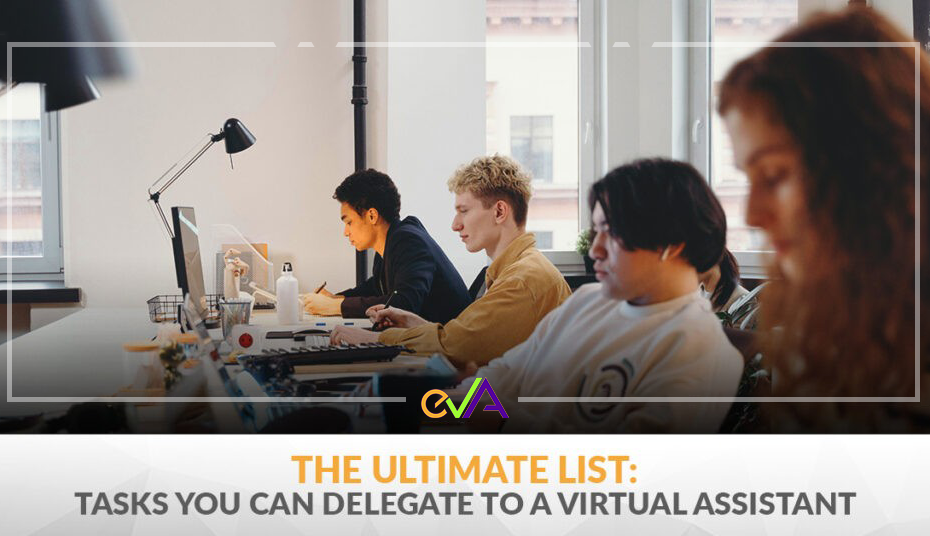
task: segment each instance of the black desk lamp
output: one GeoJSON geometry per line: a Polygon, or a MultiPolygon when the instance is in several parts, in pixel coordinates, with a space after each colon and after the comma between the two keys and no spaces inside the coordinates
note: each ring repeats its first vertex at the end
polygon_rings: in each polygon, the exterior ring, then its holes
{"type": "MultiPolygon", "coordinates": [[[[230,155],[240,152],[252,146],[256,140],[255,136],[237,119],[231,118],[226,120],[221,132],[217,134],[209,134],[209,141],[195,153],[193,157],[188,161],[173,175],[168,180],[162,181],[175,166],[170,167],[148,190],[149,200],[153,202],[161,218],[170,237],[174,238],[170,225],[159,203],[160,196],[165,191],[197,160],[215,143],[222,140],[225,142],[225,150],[230,155]],[[158,186],[156,191],[151,191],[158,186]],[[163,182],[165,183],[158,187],[163,182]]],[[[232,164],[232,156],[229,160],[232,164]]]]}
{"type": "Polygon", "coordinates": [[[126,49],[119,46],[119,33],[112,21],[107,0],[0,0],[0,42],[5,50],[7,43],[22,43],[11,50],[11,64],[7,64],[7,53],[0,54],[0,95],[19,83],[43,83],[46,88],[45,110],[53,111],[96,99],[99,95],[90,77],[122,77],[130,72],[130,64],[126,49]],[[80,46],[70,47],[69,42],[80,46]]]}

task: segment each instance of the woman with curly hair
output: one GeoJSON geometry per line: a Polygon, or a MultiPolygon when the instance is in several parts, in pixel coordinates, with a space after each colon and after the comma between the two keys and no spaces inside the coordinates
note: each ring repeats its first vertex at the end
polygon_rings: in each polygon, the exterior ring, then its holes
{"type": "Polygon", "coordinates": [[[903,431],[927,427],[930,420],[909,397],[916,397],[916,374],[927,374],[925,341],[917,348],[915,289],[927,263],[922,237],[918,259],[915,255],[915,224],[923,210],[930,150],[930,63],[907,36],[870,8],[854,7],[838,13],[815,16],[734,66],[723,81],[718,109],[731,136],[737,166],[747,173],[750,183],[746,222],[764,230],[775,251],[770,284],[762,294],[761,322],[765,360],[773,369],[773,395],[801,399],[766,407],[773,429],[784,431],[903,431]],[[898,397],[895,404],[854,402],[861,397],[898,397]],[[804,397],[831,397],[831,403],[803,404],[804,397]]]}

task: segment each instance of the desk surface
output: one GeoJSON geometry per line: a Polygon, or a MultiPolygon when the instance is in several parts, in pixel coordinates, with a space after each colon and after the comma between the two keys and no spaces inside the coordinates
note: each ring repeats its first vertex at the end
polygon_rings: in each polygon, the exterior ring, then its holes
{"type": "Polygon", "coordinates": [[[304,314],[299,324],[291,326],[279,325],[277,322],[277,313],[273,310],[256,310],[251,313],[250,324],[262,326],[275,326],[284,329],[305,329],[308,327],[318,327],[324,329],[331,329],[336,325],[350,325],[363,328],[371,327],[372,323],[368,318],[345,319],[338,316],[329,316],[327,317],[304,314]]]}
{"type": "MultiPolygon", "coordinates": [[[[0,416],[24,415],[61,410],[75,403],[66,399],[112,396],[123,385],[123,343],[150,340],[157,331],[157,325],[150,322],[146,309],[87,308],[48,325],[0,345],[0,416]],[[8,396],[31,398],[9,403],[8,396]]],[[[334,324],[344,322],[338,317],[307,317],[299,325],[305,327],[319,323],[334,324]]],[[[261,312],[254,316],[254,323],[262,325],[275,325],[277,315],[261,312]]],[[[362,326],[371,324],[366,319],[352,320],[362,326]]]]}

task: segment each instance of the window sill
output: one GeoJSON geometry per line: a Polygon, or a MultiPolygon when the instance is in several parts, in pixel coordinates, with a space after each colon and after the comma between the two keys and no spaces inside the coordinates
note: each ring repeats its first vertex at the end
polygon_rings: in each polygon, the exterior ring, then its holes
{"type": "Polygon", "coordinates": [[[18,282],[6,282],[0,283],[0,302],[4,303],[11,302],[15,304],[28,303],[81,303],[81,288],[68,287],[61,281],[20,281],[18,282]]]}

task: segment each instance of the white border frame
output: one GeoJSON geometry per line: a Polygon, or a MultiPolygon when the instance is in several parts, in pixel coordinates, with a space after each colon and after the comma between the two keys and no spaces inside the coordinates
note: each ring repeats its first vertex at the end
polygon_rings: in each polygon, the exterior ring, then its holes
{"type": "MultiPolygon", "coordinates": [[[[529,403],[564,402],[663,402],[668,403],[691,402],[803,402],[920,402],[920,209],[915,210],[915,397],[518,397],[516,401],[529,403]]],[[[656,42],[651,45],[657,48],[692,48],[761,46],[786,48],[841,47],[868,47],[872,48],[909,47],[915,49],[915,204],[920,202],[920,67],[921,51],[920,44],[915,42],[875,42],[759,43],[656,42]]],[[[282,399],[263,398],[259,399],[236,397],[187,398],[155,397],[140,398],[132,397],[12,397],[12,338],[7,343],[7,402],[83,402],[93,400],[102,400],[118,402],[189,402],[193,400],[201,401],[232,402],[255,401],[272,403],[286,401],[282,399]]],[[[189,46],[210,47],[275,47],[274,43],[83,43],[25,43],[7,42],[7,79],[11,78],[12,48],[17,46],[26,47],[138,47],[184,48],[189,46]]],[[[347,403],[361,403],[365,401],[382,401],[380,397],[368,398],[347,398],[339,401],[347,403]]],[[[12,305],[11,293],[7,293],[8,313],[12,305]]],[[[289,401],[313,401],[313,398],[293,398],[289,401]]],[[[11,281],[11,274],[7,274],[7,282],[11,281]]],[[[12,318],[8,315],[8,329],[12,318]]],[[[8,152],[12,149],[7,145],[8,152]]]]}

